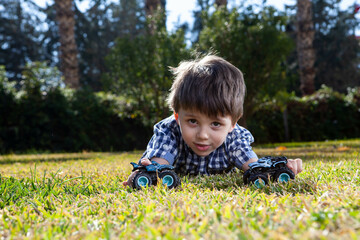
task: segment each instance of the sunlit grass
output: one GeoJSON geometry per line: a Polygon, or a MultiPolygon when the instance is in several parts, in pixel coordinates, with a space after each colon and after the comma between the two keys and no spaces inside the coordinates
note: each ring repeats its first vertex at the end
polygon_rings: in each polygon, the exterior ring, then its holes
{"type": "Polygon", "coordinates": [[[128,163],[139,160],[142,152],[118,153],[93,153],[10,155],[0,156],[0,236],[5,239],[194,239],[358,239],[360,235],[360,140],[342,141],[282,144],[255,148],[259,156],[272,155],[284,155],[290,158],[300,157],[304,159],[304,170],[295,180],[285,184],[272,183],[261,189],[244,185],[241,172],[236,172],[231,174],[200,177],[182,177],[182,185],[176,189],[170,190],[160,186],[138,191],[123,187],[121,183],[125,180],[133,167],[128,163]]]}

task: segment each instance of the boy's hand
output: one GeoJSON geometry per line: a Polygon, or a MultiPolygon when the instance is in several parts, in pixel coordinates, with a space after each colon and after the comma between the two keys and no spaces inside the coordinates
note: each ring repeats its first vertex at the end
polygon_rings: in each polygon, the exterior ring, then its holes
{"type": "Polygon", "coordinates": [[[302,160],[298,158],[294,159],[288,159],[287,167],[291,170],[292,170],[295,175],[296,175],[301,172],[302,172],[303,168],[302,167],[302,160]]]}
{"type": "MultiPolygon", "coordinates": [[[[135,171],[131,173],[126,182],[125,180],[123,183],[124,186],[131,186],[132,184],[132,182],[137,172],[138,171],[135,171]]],[[[152,161],[154,161],[160,164],[168,164],[170,163],[166,160],[161,158],[155,158],[157,157],[153,158],[152,157],[152,161]]],[[[148,158],[144,158],[140,160],[141,165],[147,166],[151,164],[152,164],[150,160],[148,158]]]]}
{"type": "MultiPolygon", "coordinates": [[[[132,182],[137,172],[138,171],[135,171],[131,173],[127,180],[123,182],[123,185],[126,186],[131,186],[132,184],[132,182]]],[[[149,159],[145,158],[144,158],[142,159],[141,160],[141,164],[145,166],[147,166],[151,164],[151,161],[149,159]]]]}

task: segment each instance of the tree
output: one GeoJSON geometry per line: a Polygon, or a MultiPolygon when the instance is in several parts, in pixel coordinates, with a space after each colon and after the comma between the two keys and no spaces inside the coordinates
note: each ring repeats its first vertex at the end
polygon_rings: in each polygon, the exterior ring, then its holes
{"type": "MultiPolygon", "coordinates": [[[[111,48],[115,43],[117,37],[129,36],[134,37],[145,32],[145,11],[143,5],[143,0],[132,0],[120,1],[116,3],[112,1],[102,0],[92,0],[89,7],[86,11],[82,12],[74,4],[75,30],[75,36],[78,53],[78,61],[81,78],[80,83],[82,87],[89,88],[96,91],[102,90],[101,75],[106,71],[105,56],[108,55],[111,48]]],[[[56,22],[56,13],[54,5],[49,5],[44,10],[47,17],[46,22],[48,29],[45,33],[45,40],[46,54],[53,58],[52,64],[59,64],[57,57],[59,37],[58,28],[56,22]]]]}
{"type": "Polygon", "coordinates": [[[315,70],[314,66],[315,60],[315,52],[313,47],[314,35],[315,34],[314,27],[312,19],[312,4],[310,0],[297,0],[297,15],[296,13],[297,21],[297,47],[298,61],[300,77],[300,83],[301,81],[300,89],[303,95],[309,95],[315,92],[315,88],[314,82],[315,74],[315,70]]]}
{"type": "Polygon", "coordinates": [[[219,7],[225,7],[226,9],[228,1],[226,0],[215,0],[215,5],[219,7]]]}
{"type": "Polygon", "coordinates": [[[166,26],[166,16],[165,14],[161,14],[162,18],[163,19],[154,19],[155,16],[161,16],[156,14],[158,10],[165,12],[165,10],[166,0],[145,0],[145,10],[146,16],[149,20],[150,18],[149,27],[149,32],[150,34],[154,34],[154,32],[158,30],[154,29],[157,27],[158,23],[159,20],[161,20],[161,24],[162,26],[166,26]]]}
{"type": "Polygon", "coordinates": [[[277,91],[285,88],[285,76],[282,64],[293,47],[292,42],[286,34],[281,30],[285,28],[286,21],[286,17],[281,15],[273,8],[266,7],[257,14],[251,7],[246,9],[234,9],[231,13],[224,9],[220,9],[211,14],[204,15],[204,28],[200,35],[200,38],[198,46],[201,51],[208,51],[212,49],[218,52],[223,57],[239,68],[244,74],[247,90],[247,95],[244,106],[244,115],[241,120],[242,125],[246,125],[246,118],[253,114],[259,101],[267,95],[275,95],[277,91]]]}
{"type": "Polygon", "coordinates": [[[56,17],[58,24],[60,43],[60,58],[61,70],[63,74],[65,83],[68,87],[76,89],[80,88],[79,75],[79,71],[77,55],[78,54],[77,47],[75,39],[75,34],[74,29],[75,25],[74,12],[74,4],[73,0],[55,0],[56,17]]]}
{"type": "MultiPolygon", "coordinates": [[[[116,37],[112,38],[112,43],[114,43],[114,40],[118,37],[128,36],[135,37],[140,34],[144,34],[144,30],[146,27],[146,14],[144,11],[142,4],[143,0],[128,0],[126,1],[120,1],[120,4],[113,3],[109,5],[109,9],[112,13],[111,22],[113,24],[112,31],[114,31],[116,37]]],[[[163,7],[165,10],[165,2],[163,2],[163,7]]],[[[104,17],[109,16],[106,13],[104,17]]]]}
{"type": "MultiPolygon", "coordinates": [[[[169,70],[169,66],[177,66],[181,60],[186,59],[189,54],[186,48],[184,33],[181,29],[174,33],[169,34],[166,29],[162,24],[162,20],[163,16],[158,16],[157,19],[156,31],[150,35],[141,35],[134,37],[129,36],[127,37],[118,38],[115,45],[106,59],[109,72],[105,74],[103,79],[105,88],[123,97],[129,105],[129,113],[132,117],[141,116],[145,124],[149,126],[169,115],[169,108],[166,102],[166,98],[172,83],[172,75],[169,70]]],[[[151,28],[148,21],[147,29],[151,28]]]]}
{"type": "Polygon", "coordinates": [[[41,9],[36,4],[29,0],[28,1],[15,0],[11,1],[0,1],[0,65],[4,65],[6,67],[7,75],[10,81],[16,81],[19,83],[22,79],[22,72],[25,66],[28,61],[42,61],[49,60],[49,57],[44,53],[43,34],[44,30],[40,27],[41,23],[41,20],[38,16],[41,9]],[[31,13],[29,9],[33,11],[31,13]]]}
{"type": "Polygon", "coordinates": [[[208,12],[208,11],[210,7],[210,0],[197,0],[197,6],[200,8],[197,10],[193,11],[193,15],[194,19],[193,27],[191,31],[193,35],[192,37],[192,41],[193,43],[197,43],[199,40],[199,36],[204,26],[203,25],[202,13],[204,12],[208,12]]]}
{"type": "MultiPolygon", "coordinates": [[[[339,4],[341,0],[312,0],[312,9],[315,35],[314,36],[313,47],[315,52],[316,58],[314,66],[316,71],[314,82],[316,91],[324,85],[328,86],[339,92],[345,93],[349,87],[360,86],[360,75],[359,66],[360,46],[354,32],[359,25],[359,20],[355,19],[356,10],[355,6],[351,6],[346,10],[341,10],[339,4]]],[[[298,63],[298,56],[296,50],[288,56],[287,63],[289,67],[288,79],[293,79],[289,84],[289,91],[295,91],[299,94],[298,63]]],[[[287,14],[290,18],[287,27],[287,32],[296,42],[296,6],[287,6],[287,14]]]]}
{"type": "Polygon", "coordinates": [[[340,0],[313,0],[313,15],[315,31],[314,47],[316,51],[316,63],[315,61],[316,72],[315,85],[318,90],[324,84],[340,92],[346,93],[348,87],[360,86],[360,75],[359,66],[360,46],[355,34],[355,30],[359,23],[355,16],[354,6],[350,6],[348,10],[341,10],[339,4],[340,0]]]}
{"type": "Polygon", "coordinates": [[[120,3],[109,2],[105,0],[93,0],[90,7],[84,13],[76,9],[75,13],[76,21],[76,38],[79,54],[79,66],[82,77],[81,82],[82,86],[89,87],[97,92],[102,89],[101,79],[101,75],[107,71],[105,64],[105,58],[109,53],[111,48],[115,43],[115,39],[118,37],[130,36],[132,38],[140,34],[144,34],[145,19],[143,6],[140,6],[139,0],[134,0],[120,1],[120,3]]]}
{"type": "Polygon", "coordinates": [[[145,0],[145,6],[146,16],[151,16],[155,14],[159,7],[162,9],[165,9],[166,1],[167,0],[145,0]]]}

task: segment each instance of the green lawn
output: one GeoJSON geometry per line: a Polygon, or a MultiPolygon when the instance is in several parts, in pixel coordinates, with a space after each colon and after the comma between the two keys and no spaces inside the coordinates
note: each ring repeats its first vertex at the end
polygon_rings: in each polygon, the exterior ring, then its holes
{"type": "Polygon", "coordinates": [[[0,239],[202,239],[360,239],[360,139],[355,140],[301,143],[292,143],[280,145],[270,145],[254,148],[259,156],[272,155],[284,155],[290,158],[301,157],[304,161],[304,171],[293,181],[283,185],[273,183],[260,190],[243,184],[241,172],[231,174],[206,177],[182,178],[182,186],[176,189],[169,190],[161,186],[153,187],[140,191],[124,188],[121,184],[131,171],[132,167],[129,163],[139,159],[141,152],[119,153],[95,153],[10,155],[0,156],[0,239]]]}

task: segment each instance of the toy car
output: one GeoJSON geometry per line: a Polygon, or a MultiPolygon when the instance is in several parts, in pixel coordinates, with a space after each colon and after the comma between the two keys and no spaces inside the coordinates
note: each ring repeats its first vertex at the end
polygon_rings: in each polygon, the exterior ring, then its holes
{"type": "Polygon", "coordinates": [[[244,174],[243,179],[245,184],[253,183],[257,188],[260,188],[268,183],[269,179],[273,181],[283,182],[287,182],[291,179],[295,179],[295,175],[287,166],[287,158],[283,156],[279,157],[274,157],[269,156],[261,158],[256,162],[250,163],[249,166],[250,167],[244,174]]]}
{"type": "Polygon", "coordinates": [[[180,179],[174,171],[174,167],[170,165],[162,165],[152,160],[150,165],[146,166],[132,162],[130,163],[134,166],[132,171],[138,171],[134,178],[132,183],[132,187],[136,189],[141,189],[146,186],[157,185],[158,178],[162,180],[162,184],[167,186],[169,188],[173,188],[177,187],[180,183],[180,179]]]}

